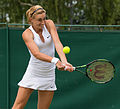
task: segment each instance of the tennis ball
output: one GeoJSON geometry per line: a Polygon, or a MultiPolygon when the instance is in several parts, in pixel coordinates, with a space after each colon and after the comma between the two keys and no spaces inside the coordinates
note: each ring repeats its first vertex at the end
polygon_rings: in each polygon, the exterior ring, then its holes
{"type": "Polygon", "coordinates": [[[70,52],[70,48],[67,46],[66,45],[63,49],[63,51],[66,55],[67,54],[70,52]]]}

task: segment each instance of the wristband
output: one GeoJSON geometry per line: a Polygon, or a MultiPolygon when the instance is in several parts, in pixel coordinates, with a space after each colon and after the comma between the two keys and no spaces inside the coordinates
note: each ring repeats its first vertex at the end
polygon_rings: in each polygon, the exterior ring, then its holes
{"type": "Polygon", "coordinates": [[[56,63],[60,60],[58,58],[54,57],[53,57],[51,61],[51,63],[57,64],[56,63]]]}

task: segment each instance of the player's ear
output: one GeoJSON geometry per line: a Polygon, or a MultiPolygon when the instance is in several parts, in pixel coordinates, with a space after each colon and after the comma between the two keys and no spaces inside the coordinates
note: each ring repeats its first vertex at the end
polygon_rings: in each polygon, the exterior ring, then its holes
{"type": "Polygon", "coordinates": [[[29,20],[30,24],[34,23],[33,22],[33,18],[30,17],[29,20]]]}
{"type": "Polygon", "coordinates": [[[29,19],[30,23],[32,20],[31,16],[29,19]]]}

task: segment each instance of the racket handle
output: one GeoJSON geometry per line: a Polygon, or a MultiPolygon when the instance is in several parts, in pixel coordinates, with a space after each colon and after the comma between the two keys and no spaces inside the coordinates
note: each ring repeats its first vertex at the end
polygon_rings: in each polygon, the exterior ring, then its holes
{"type": "MultiPolygon", "coordinates": [[[[63,64],[65,66],[64,71],[65,69],[65,72],[68,67],[63,64]]],[[[76,68],[77,67],[73,67],[74,72],[76,68]]]]}
{"type": "MultiPolygon", "coordinates": [[[[66,70],[68,67],[66,65],[64,69],[66,72],[66,70]]],[[[76,68],[74,66],[73,68],[74,72],[76,68]]]]}
{"type": "Polygon", "coordinates": [[[66,67],[64,68],[65,72],[68,67],[66,66],[64,65],[66,64],[62,64],[66,67]]]}
{"type": "Polygon", "coordinates": [[[76,68],[74,66],[73,68],[74,72],[76,68]]]}
{"type": "Polygon", "coordinates": [[[66,70],[68,67],[66,65],[64,69],[66,72],[66,70]]]}

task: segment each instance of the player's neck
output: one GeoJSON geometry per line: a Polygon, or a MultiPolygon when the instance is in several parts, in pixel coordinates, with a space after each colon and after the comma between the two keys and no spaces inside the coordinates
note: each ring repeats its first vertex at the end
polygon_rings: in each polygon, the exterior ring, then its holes
{"type": "Polygon", "coordinates": [[[42,28],[40,29],[41,28],[36,28],[33,26],[32,26],[36,33],[40,34],[41,32],[42,34],[43,29],[42,28]]]}

